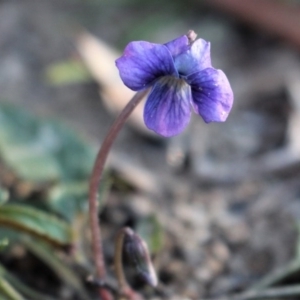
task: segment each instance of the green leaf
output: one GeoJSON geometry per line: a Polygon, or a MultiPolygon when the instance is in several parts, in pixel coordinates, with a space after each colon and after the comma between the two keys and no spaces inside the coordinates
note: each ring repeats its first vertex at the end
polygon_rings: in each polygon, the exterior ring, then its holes
{"type": "Polygon", "coordinates": [[[295,259],[299,261],[300,261],[300,221],[298,221],[297,223],[296,221],[296,226],[298,235],[295,252],[295,259]]]}
{"type": "Polygon", "coordinates": [[[1,238],[0,241],[0,251],[6,247],[8,246],[9,242],[10,241],[6,238],[1,238]]]}
{"type": "MultiPolygon", "coordinates": [[[[83,286],[82,281],[79,275],[71,269],[67,262],[60,257],[55,250],[52,245],[44,243],[40,240],[33,238],[26,234],[21,235],[15,232],[10,229],[6,229],[0,227],[0,236],[5,236],[9,239],[11,244],[16,243],[21,243],[26,249],[37,257],[55,273],[64,283],[77,292],[81,299],[90,300],[83,286]]],[[[5,274],[5,278],[19,291],[26,296],[31,300],[54,300],[47,296],[47,298],[43,297],[39,297],[39,293],[33,290],[16,278],[6,270],[3,267],[2,270],[0,264],[0,278],[1,274],[5,274]]],[[[69,262],[71,263],[75,261],[73,260],[69,262]]]]}
{"type": "Polygon", "coordinates": [[[47,199],[48,205],[52,210],[58,213],[67,219],[71,222],[78,213],[86,212],[88,208],[88,203],[87,199],[88,195],[88,181],[78,182],[74,182],[58,184],[50,189],[47,199]]]}
{"type": "Polygon", "coordinates": [[[28,206],[22,205],[17,205],[7,204],[0,207],[0,226],[4,226],[10,228],[16,229],[20,232],[25,232],[38,237],[53,244],[61,246],[71,245],[73,240],[71,228],[67,223],[61,220],[56,217],[37,209],[28,206]]]}
{"type": "MultiPolygon", "coordinates": [[[[7,240],[9,244],[9,245],[13,242],[17,241],[19,236],[18,232],[10,228],[5,228],[1,226],[0,227],[0,235],[2,238],[3,236],[2,241],[4,241],[4,245],[6,243],[5,240],[7,240]]],[[[1,207],[0,210],[1,212],[1,207]]]]}
{"type": "Polygon", "coordinates": [[[0,277],[3,276],[12,287],[26,297],[31,300],[54,300],[54,298],[48,296],[34,290],[22,282],[7,270],[5,269],[3,265],[0,264],[0,277]]]}
{"type": "Polygon", "coordinates": [[[0,106],[0,154],[7,165],[20,177],[25,180],[40,183],[38,182],[57,181],[62,180],[66,181],[86,179],[89,175],[91,170],[95,155],[94,149],[71,130],[65,127],[56,121],[43,121],[20,109],[2,103],[0,106]]]}
{"type": "Polygon", "coordinates": [[[0,292],[0,299],[3,300],[12,300],[10,299],[5,295],[1,292],[1,289],[0,292]]]}
{"type": "MultiPolygon", "coordinates": [[[[83,181],[76,181],[58,184],[52,187],[49,191],[47,198],[47,204],[50,209],[57,213],[58,213],[71,222],[77,215],[88,212],[88,191],[89,187],[88,180],[83,181]]],[[[110,189],[112,181],[110,175],[105,172],[103,178],[99,187],[98,200],[99,198],[99,208],[103,207],[103,202],[105,201],[107,194],[110,189]]]]}
{"type": "Polygon", "coordinates": [[[9,196],[8,191],[0,187],[0,206],[3,204],[8,201],[9,196]]]}
{"type": "Polygon", "coordinates": [[[60,85],[89,82],[92,81],[92,77],[82,62],[74,59],[70,59],[65,61],[55,63],[48,66],[45,73],[46,81],[53,85],[60,85]]]}
{"type": "Polygon", "coordinates": [[[90,299],[85,290],[79,277],[68,265],[56,256],[53,250],[53,248],[46,245],[38,241],[32,239],[24,238],[23,236],[22,241],[26,248],[38,257],[56,273],[59,278],[66,284],[73,288],[79,295],[81,299],[88,300],[90,299]]]}
{"type": "Polygon", "coordinates": [[[5,299],[14,300],[24,300],[24,299],[9,283],[9,282],[0,276],[0,295],[1,297],[1,293],[5,298],[5,299]]]}
{"type": "Polygon", "coordinates": [[[163,230],[160,224],[155,215],[151,215],[145,218],[144,218],[138,223],[136,232],[144,239],[147,244],[149,248],[150,253],[156,253],[160,251],[162,249],[163,245],[163,230]]]}

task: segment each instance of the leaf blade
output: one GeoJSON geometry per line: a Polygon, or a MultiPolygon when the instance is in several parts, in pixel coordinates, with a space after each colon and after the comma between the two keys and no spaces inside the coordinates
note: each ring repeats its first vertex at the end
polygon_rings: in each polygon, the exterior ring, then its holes
{"type": "Polygon", "coordinates": [[[23,205],[7,204],[0,207],[0,225],[19,230],[20,231],[25,232],[38,237],[46,241],[59,246],[64,246],[71,245],[73,240],[73,236],[71,228],[67,223],[61,220],[54,216],[35,208],[23,205]]]}

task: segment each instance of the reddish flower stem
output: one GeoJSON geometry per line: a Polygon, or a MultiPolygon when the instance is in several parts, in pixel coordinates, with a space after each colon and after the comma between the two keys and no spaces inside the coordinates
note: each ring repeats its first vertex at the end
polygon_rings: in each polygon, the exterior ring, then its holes
{"type": "MultiPolygon", "coordinates": [[[[97,278],[104,281],[106,276],[106,271],[102,247],[101,231],[98,222],[98,187],[101,180],[104,167],[108,154],[113,143],[119,132],[134,109],[147,93],[147,89],[135,94],[122,111],[113,124],[105,138],[97,155],[96,159],[90,180],[89,191],[89,212],[90,226],[92,238],[92,247],[94,259],[96,266],[97,278]]],[[[112,300],[112,294],[106,289],[100,286],[99,290],[100,296],[102,300],[112,300]]]]}

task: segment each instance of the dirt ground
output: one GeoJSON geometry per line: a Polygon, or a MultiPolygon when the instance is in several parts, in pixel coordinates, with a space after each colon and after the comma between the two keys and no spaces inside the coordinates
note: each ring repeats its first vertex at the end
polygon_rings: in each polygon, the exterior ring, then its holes
{"type": "MultiPolygon", "coordinates": [[[[235,94],[235,104],[227,122],[207,125],[195,114],[188,129],[180,136],[166,140],[146,134],[138,125],[127,125],[116,142],[108,168],[114,172],[121,183],[115,183],[101,214],[104,237],[104,249],[112,282],[113,238],[120,227],[127,226],[136,228],[140,220],[153,215],[159,223],[163,239],[162,245],[153,258],[160,284],[154,291],[134,281],[133,285],[150,299],[197,299],[221,297],[254,288],[295,284],[299,280],[300,266],[289,272],[283,273],[292,261],[298,261],[300,206],[300,154],[299,134],[300,72],[299,47],[259,27],[254,26],[209,5],[190,1],[184,5],[179,1],[152,2],[132,1],[69,1],[1,0],[0,5],[0,80],[1,102],[9,102],[42,118],[59,119],[96,146],[100,144],[114,117],[107,109],[106,100],[98,94],[105,88],[96,78],[83,82],[57,85],[46,82],[45,73],[51,64],[73,58],[80,59],[75,40],[77,30],[84,28],[98,38],[119,51],[131,40],[147,40],[160,43],[170,40],[192,28],[202,37],[211,41],[213,66],[225,70],[235,94]],[[283,275],[277,278],[275,271],[282,268],[283,275]]],[[[8,258],[1,255],[0,259],[17,276],[28,276],[27,282],[34,284],[37,272],[42,274],[43,266],[32,256],[25,256],[28,261],[27,265],[15,263],[13,255],[8,258]]],[[[53,273],[43,279],[42,290],[61,299],[76,299],[75,295],[66,293],[53,273]]]]}

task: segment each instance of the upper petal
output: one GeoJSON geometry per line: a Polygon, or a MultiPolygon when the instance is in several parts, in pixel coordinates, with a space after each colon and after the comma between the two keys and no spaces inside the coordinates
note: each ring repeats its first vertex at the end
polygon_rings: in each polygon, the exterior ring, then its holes
{"type": "Polygon", "coordinates": [[[144,118],[146,126],[150,129],[163,136],[168,137],[179,134],[187,125],[189,123],[191,112],[190,104],[191,100],[191,90],[189,85],[184,80],[168,76],[162,78],[156,82],[151,92],[150,93],[144,108],[144,118]]]}
{"type": "Polygon", "coordinates": [[[188,82],[191,84],[193,101],[193,106],[196,112],[201,115],[205,122],[208,123],[213,121],[218,122],[222,122],[226,120],[229,113],[231,109],[233,102],[233,92],[231,88],[230,84],[225,74],[221,70],[217,70],[213,68],[208,68],[204,70],[193,74],[187,77],[188,82]]]}
{"type": "Polygon", "coordinates": [[[132,42],[127,45],[122,56],[116,60],[116,65],[119,70],[120,76],[125,85],[131,89],[137,91],[147,87],[156,79],[163,76],[168,75],[178,76],[172,57],[167,47],[163,45],[150,43],[143,41],[135,41],[137,42],[132,42]]]}
{"type": "Polygon", "coordinates": [[[165,44],[166,48],[167,47],[171,54],[174,60],[178,55],[179,55],[189,49],[189,41],[187,36],[185,35],[183,35],[165,44]]]}
{"type": "Polygon", "coordinates": [[[189,46],[188,48],[175,58],[175,66],[179,74],[186,76],[196,72],[198,72],[211,66],[210,47],[210,43],[202,39],[198,39],[189,46]]]}

